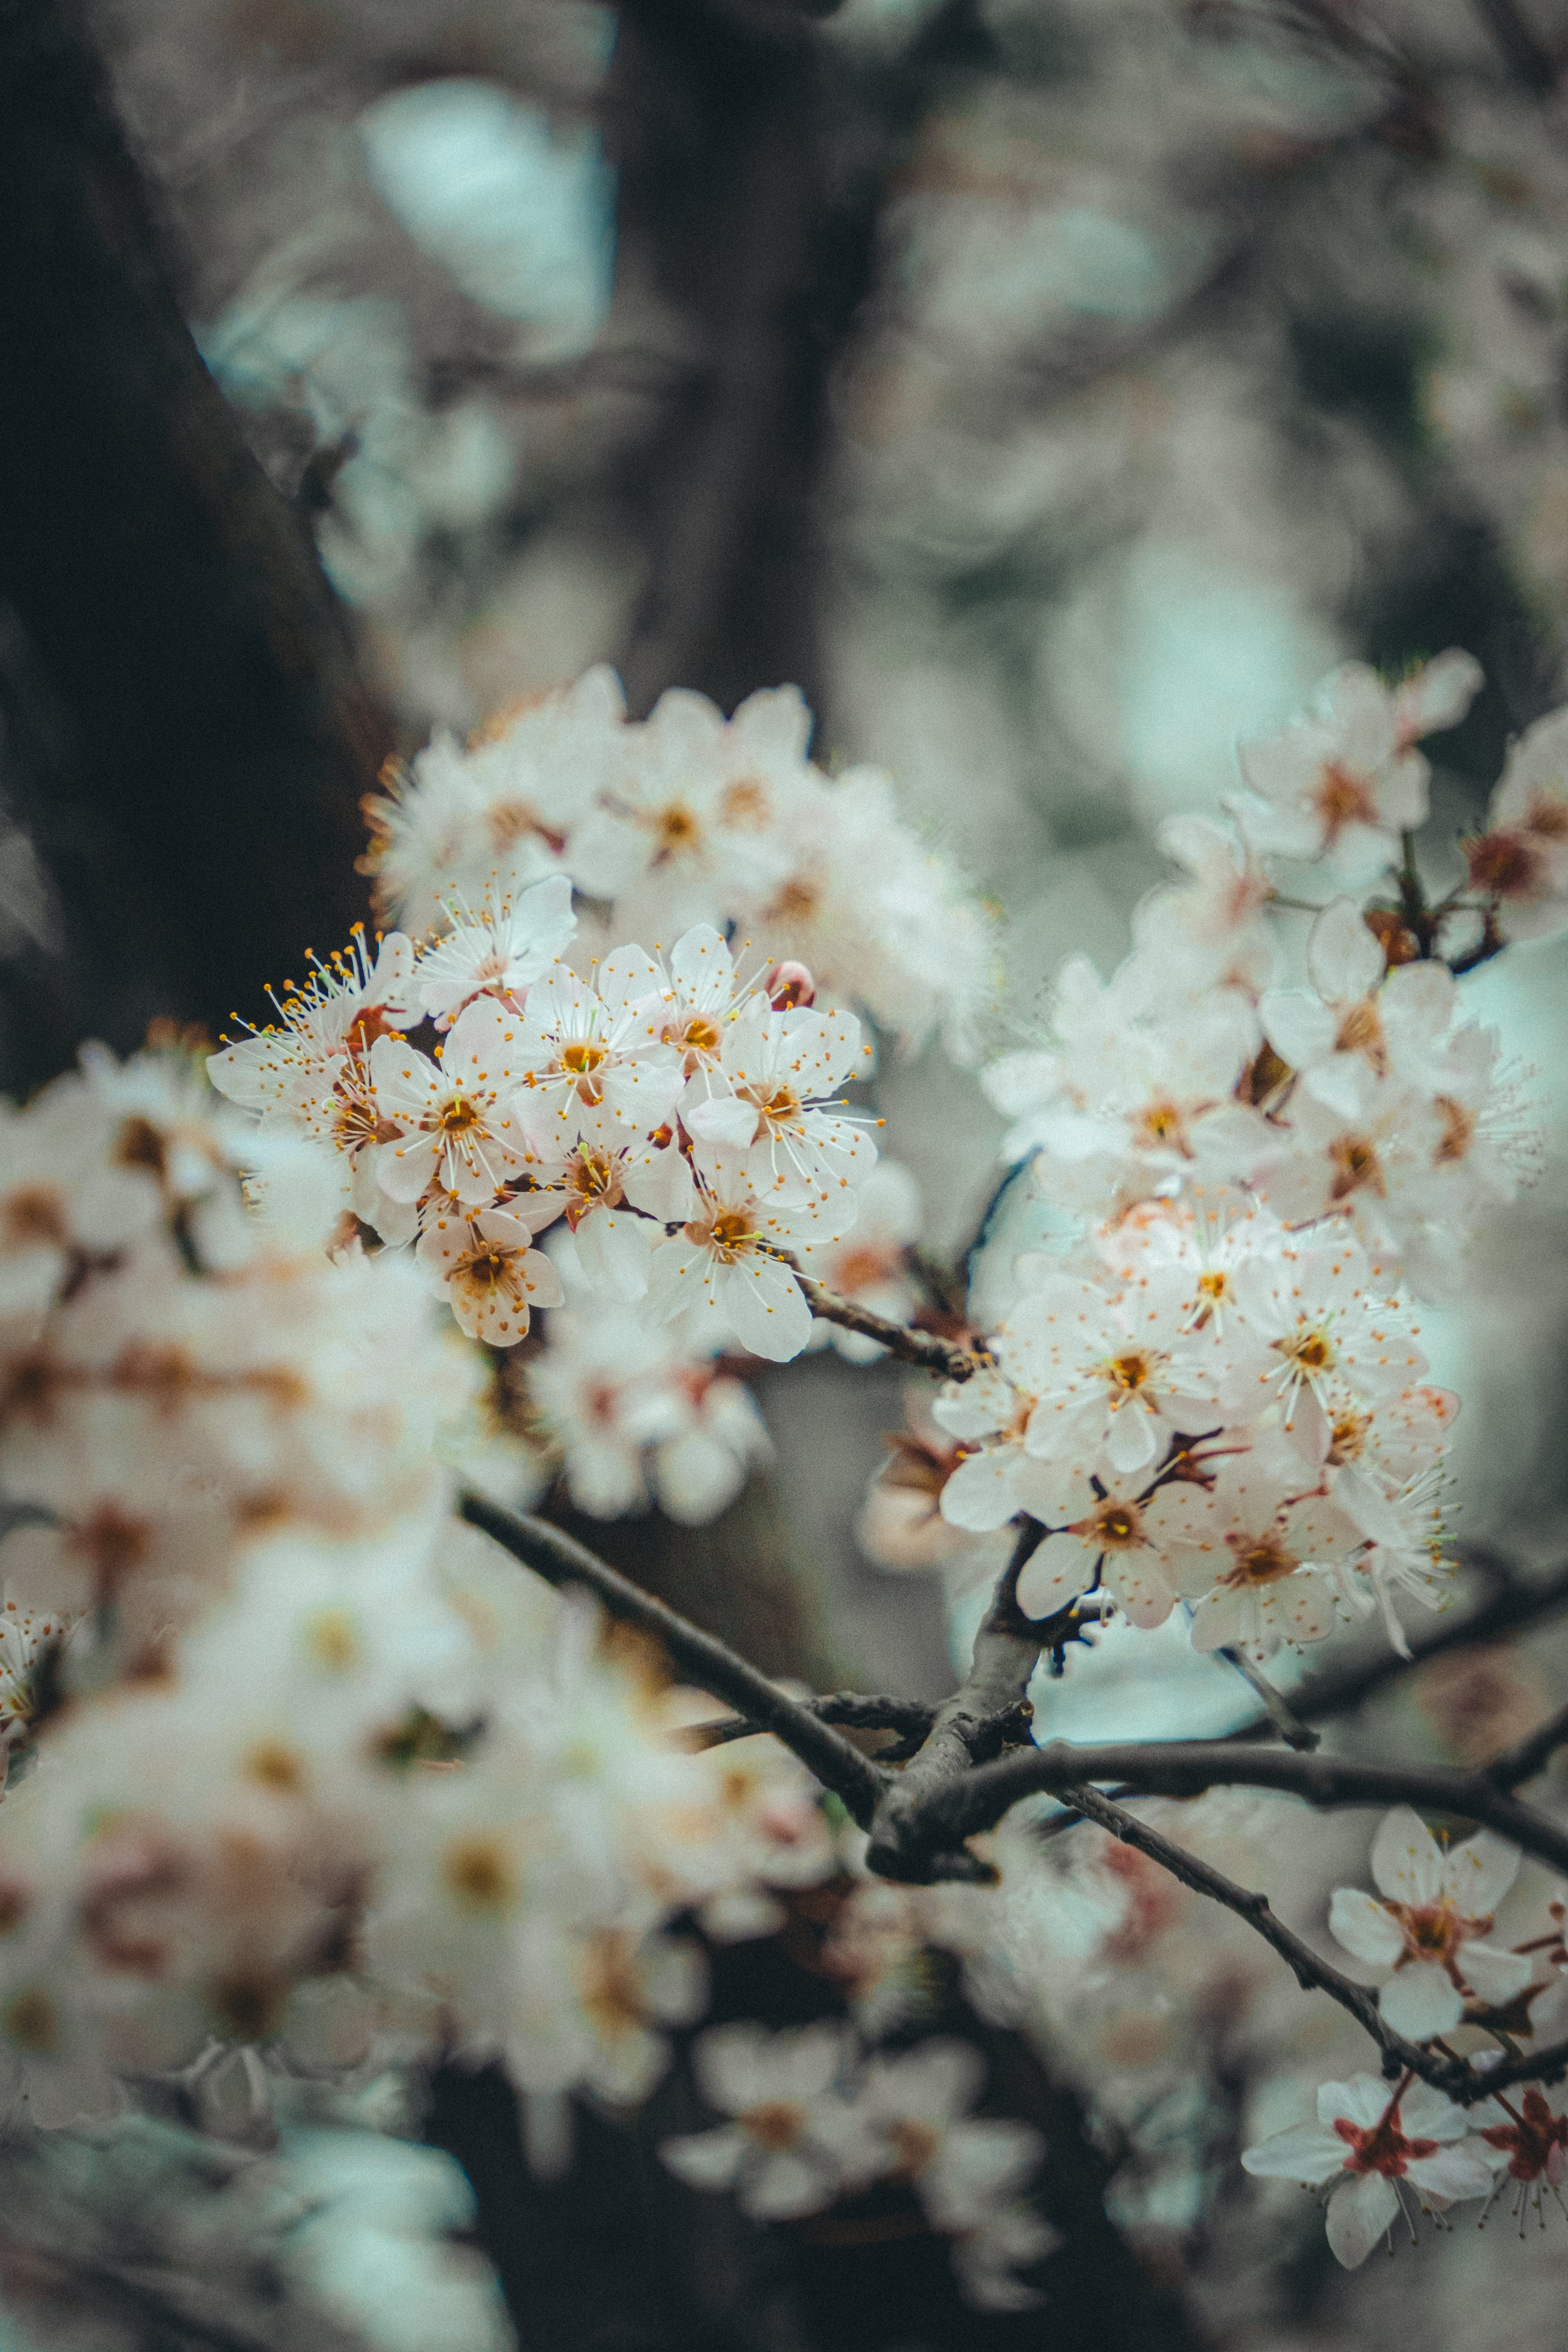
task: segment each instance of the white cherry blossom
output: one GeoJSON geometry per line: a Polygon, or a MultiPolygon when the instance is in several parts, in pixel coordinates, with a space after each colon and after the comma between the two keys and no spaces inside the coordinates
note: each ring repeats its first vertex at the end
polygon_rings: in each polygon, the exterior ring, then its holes
{"type": "Polygon", "coordinates": [[[1466,2138],[1469,2121],[1462,2109],[1426,2084],[1415,2083],[1396,2095],[1387,2083],[1363,2073],[1346,2082],[1322,2084],[1317,2095],[1318,2125],[1290,2129],[1244,2151],[1240,2161],[1249,2173],[1321,2187],[1337,2181],[1327,2205],[1329,2247],[1343,2268],[1357,2268],[1401,2214],[1400,2182],[1424,2201],[1430,2197],[1442,2205],[1485,2195],[1492,2183],[1480,2141],[1466,2138]]]}
{"type": "Polygon", "coordinates": [[[875,1163],[875,1150],[861,1123],[845,1114],[833,1091],[847,1080],[868,1075],[871,1048],[862,1045],[855,1016],[828,1008],[774,1013],[764,999],[755,999],[727,1029],[717,1066],[700,1071],[689,1080],[680,1102],[680,1122],[700,1142],[742,1155],[754,1190],[786,1208],[834,1198],[847,1187],[862,1181],[875,1163]]]}
{"type": "Polygon", "coordinates": [[[1333,1894],[1329,1923],[1335,1938],[1359,1959],[1394,1971],[1379,1996],[1379,2011],[1391,2028],[1418,2042],[1448,2032],[1461,2021],[1468,2000],[1484,2006],[1506,2005],[1531,1980],[1531,1959],[1488,1943],[1495,1912],[1518,1874],[1518,1851],[1484,1830],[1449,1849],[1439,1845],[1411,1807],[1397,1806],[1385,1816],[1373,1842],[1370,1866],[1380,1897],[1342,1886],[1333,1894]]]}
{"type": "Polygon", "coordinates": [[[656,1317],[683,1317],[683,1327],[700,1345],[718,1349],[731,1337],[751,1353],[782,1362],[801,1352],[810,1339],[812,1317],[795,1274],[778,1254],[821,1233],[827,1239],[834,1227],[807,1209],[792,1216],[778,1204],[759,1198],[742,1162],[710,1150],[696,1150],[691,1159],[700,1197],[680,1233],[657,1244],[650,1265],[648,1302],[656,1317]]]}
{"type": "Polygon", "coordinates": [[[1362,1547],[1363,1536],[1290,1444],[1279,1431],[1263,1430],[1247,1451],[1224,1455],[1215,1461],[1211,1487],[1173,1481],[1169,1508],[1181,1591],[1193,1604],[1193,1642],[1200,1652],[1231,1645],[1260,1659],[1276,1648],[1323,1639],[1335,1623],[1335,1568],[1362,1547]]]}
{"type": "Polygon", "coordinates": [[[417,1261],[449,1303],[458,1324],[468,1336],[500,1347],[513,1347],[527,1336],[533,1310],[559,1305],[563,1297],[560,1278],[548,1258],[534,1247],[533,1227],[509,1209],[494,1208],[472,1215],[438,1210],[428,1219],[416,1251],[417,1261]]]}
{"type": "Polygon", "coordinates": [[[649,958],[629,949],[607,961],[593,987],[558,963],[531,987],[525,1009],[508,1024],[505,1041],[508,1069],[527,1094],[526,1115],[531,1130],[551,1149],[563,1122],[603,1105],[612,1116],[649,1134],[669,1117],[684,1079],[674,1052],[657,1045],[644,1007],[657,992],[660,975],[649,958]]]}
{"type": "Polygon", "coordinates": [[[1346,880],[1364,880],[1398,856],[1398,834],[1425,823],[1428,803],[1428,764],[1407,742],[1408,718],[1398,708],[1394,693],[1365,665],[1349,662],[1324,682],[1310,710],[1273,734],[1245,740],[1237,751],[1242,777],[1252,798],[1238,807],[1245,832],[1264,851],[1296,858],[1327,858],[1346,880]]]}
{"type": "Polygon", "coordinates": [[[1232,1280],[1236,1303],[1255,1354],[1238,1354],[1226,1398],[1240,1416],[1250,1421],[1275,1405],[1310,1465],[1322,1463],[1339,1403],[1390,1401],[1419,1382],[1427,1367],[1417,1343],[1418,1328],[1388,1294],[1388,1282],[1351,1237],[1319,1243],[1314,1234],[1310,1244],[1246,1256],[1237,1266],[1232,1280]]]}
{"type": "Polygon", "coordinates": [[[743,2210],[759,2220],[784,2220],[821,2210],[836,2200],[846,2179],[856,2174],[863,2128],[837,2087],[847,2058],[840,2031],[826,2023],[769,2033],[757,2025],[738,2024],[711,2028],[693,2046],[698,2084],[710,2106],[731,2120],[709,2132],[666,2140],[658,2150],[665,2164],[691,2186],[707,2189],[732,2189],[743,2210]]]}
{"type": "Polygon", "coordinates": [[[487,1207],[528,1157],[528,1141],[518,1106],[519,1067],[514,1050],[519,1016],[485,997],[470,1004],[451,1028],[438,1065],[404,1041],[379,1036],[371,1047],[371,1067],[377,1114],[395,1129],[395,1139],[378,1145],[375,1166],[380,1186],[394,1202],[416,1202],[432,1187],[471,1207],[487,1207]]]}
{"type": "Polygon", "coordinates": [[[520,1011],[530,985],[556,961],[569,943],[576,927],[570,878],[560,875],[532,885],[513,903],[504,898],[493,911],[488,907],[476,915],[455,915],[451,928],[424,950],[417,965],[417,997],[422,1011],[436,1017],[437,1028],[447,1029],[468,1003],[482,993],[496,996],[520,1011]]]}
{"type": "Polygon", "coordinates": [[[1036,1399],[1025,1436],[1026,1450],[1043,1461],[1081,1460],[1124,1475],[1154,1467],[1178,1431],[1194,1436],[1218,1425],[1220,1386],[1228,1368],[1222,1342],[1211,1332],[1183,1332],[1180,1314],[1185,1286],[1180,1274],[1155,1274],[1119,1290],[1065,1274],[1050,1276],[1016,1307],[994,1344],[999,1360],[1016,1384],[1036,1399]]]}
{"type": "Polygon", "coordinates": [[[1558,710],[1534,723],[1510,746],[1504,772],[1491,799],[1486,833],[1464,844],[1471,890],[1491,906],[1498,934],[1507,941],[1554,936],[1568,927],[1568,714],[1558,710]]]}

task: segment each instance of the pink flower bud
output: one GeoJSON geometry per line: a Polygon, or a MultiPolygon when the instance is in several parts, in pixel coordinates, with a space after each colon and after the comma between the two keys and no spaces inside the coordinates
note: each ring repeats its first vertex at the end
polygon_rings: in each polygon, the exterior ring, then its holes
{"type": "Polygon", "coordinates": [[[814,1004],[816,997],[815,981],[807,967],[796,961],[784,961],[773,967],[763,982],[765,992],[774,1011],[808,1007],[814,1004]]]}

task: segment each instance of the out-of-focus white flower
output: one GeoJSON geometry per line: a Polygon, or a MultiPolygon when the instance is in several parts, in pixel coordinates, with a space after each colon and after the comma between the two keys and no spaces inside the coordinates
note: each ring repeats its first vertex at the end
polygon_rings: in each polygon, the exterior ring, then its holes
{"type": "Polygon", "coordinates": [[[1338,1941],[1363,1961],[1394,1970],[1379,1997],[1380,2011],[1392,2029],[1419,2042],[1448,2032],[1461,2021],[1468,2000],[1487,2007],[1505,2005],[1531,1980],[1531,1958],[1488,1944],[1494,1913],[1519,1871],[1519,1852],[1484,1830],[1452,1848],[1440,1847],[1411,1807],[1398,1806],[1386,1814],[1373,1842],[1370,1868],[1382,1899],[1343,1886],[1333,1893],[1329,1926],[1338,1941]]]}
{"type": "Polygon", "coordinates": [[[1568,712],[1557,711],[1537,721],[1510,747],[1502,776],[1492,796],[1486,832],[1464,844],[1471,891],[1490,908],[1499,936],[1506,940],[1551,937],[1568,926],[1568,712]]]}
{"type": "Polygon", "coordinates": [[[733,2190],[743,2210],[759,2220],[785,2220],[822,2210],[859,2171],[864,2126],[837,2087],[847,2060],[844,2040],[837,2027],[817,2025],[770,2033],[758,2025],[736,2024],[710,2029],[694,2045],[693,2059],[700,2088],[710,2105],[732,2120],[710,2132],[667,2140],[658,2152],[668,2168],[694,2188],[733,2190]]]}
{"type": "Polygon", "coordinates": [[[683,1350],[669,1326],[655,1326],[624,1307],[606,1304],[584,1292],[564,1315],[552,1318],[548,1348],[529,1365],[525,1380],[542,1433],[561,1448],[564,1475],[574,1503],[593,1516],[611,1517],[645,1507],[650,1495],[669,1516],[686,1524],[706,1524],[734,1497],[752,1464],[767,1458],[772,1447],[754,1402],[742,1383],[715,1371],[710,1358],[683,1350]]]}
{"type": "Polygon", "coordinates": [[[1363,880],[1398,857],[1398,834],[1424,824],[1427,814],[1429,772],[1426,760],[1410,747],[1408,730],[1419,716],[1408,689],[1404,702],[1366,666],[1350,662],[1321,687],[1312,709],[1273,734],[1245,740],[1237,751],[1242,777],[1253,799],[1238,808],[1245,832],[1260,849],[1292,858],[1327,858],[1346,880],[1363,880]]]}
{"type": "Polygon", "coordinates": [[[1339,2179],[1328,2201],[1327,2230],[1331,2251],[1345,2268],[1358,2267],[1402,2211],[1398,2183],[1405,2182],[1424,2200],[1434,2198],[1439,2206],[1486,2194],[1491,2184],[1481,2143],[1466,2139],[1468,2120],[1463,2111],[1431,2086],[1418,2083],[1394,2096],[1385,2082],[1360,2074],[1345,2083],[1324,2083],[1317,2093],[1319,2125],[1290,2129],[1242,2152],[1242,2164],[1249,2173],[1321,2187],[1339,2179]]]}
{"type": "Polygon", "coordinates": [[[620,765],[574,845],[574,869],[581,887],[592,895],[616,900],[616,919],[631,934],[657,932],[665,924],[675,933],[755,902],[782,878],[788,864],[783,831],[807,781],[805,753],[811,719],[796,688],[777,688],[749,697],[728,722],[706,698],[679,688],[665,692],[647,722],[624,730],[620,765]]]}
{"type": "Polygon", "coordinates": [[[897,2177],[910,2182],[934,2229],[954,2233],[973,2229],[1022,2189],[1046,2154],[1043,2137],[1027,2123],[1012,2119],[977,2119],[970,2114],[984,2085],[985,2062],[973,2044],[937,2036],[902,2053],[869,2058],[854,2097],[855,2109],[871,2136],[868,2178],[897,2177]]]}

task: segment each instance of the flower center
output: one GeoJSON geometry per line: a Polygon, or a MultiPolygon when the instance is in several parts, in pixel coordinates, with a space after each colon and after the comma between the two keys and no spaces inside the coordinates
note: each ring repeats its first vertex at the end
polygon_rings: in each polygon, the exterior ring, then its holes
{"type": "Polygon", "coordinates": [[[1454,1965],[1466,1936],[1485,1934],[1492,1920],[1466,1920],[1450,1902],[1419,1907],[1392,1902],[1385,1906],[1397,1922],[1404,1935],[1405,1948],[1396,1967],[1412,1961],[1438,1962],[1454,1973],[1454,1965]]]}
{"type": "Polygon", "coordinates": [[[1439,2144],[1432,2139],[1407,2139],[1400,2130],[1397,2102],[1377,2126],[1369,2129],[1356,2126],[1344,2117],[1336,2119],[1332,2129],[1347,2144],[1346,2169],[1356,2176],[1377,2171],[1390,2178],[1402,2177],[1411,2160],[1431,2156],[1439,2144]]]}
{"type": "Polygon", "coordinates": [[[760,830],[766,825],[770,811],[770,802],[765,784],[758,778],[749,776],[737,779],[725,788],[720,802],[721,822],[732,828],[742,830],[760,830]]]}
{"type": "Polygon", "coordinates": [[[1171,1097],[1156,1097],[1142,1108],[1132,1121],[1132,1139],[1134,1148],[1159,1149],[1173,1148],[1188,1158],[1192,1155],[1186,1134],[1184,1117],[1181,1107],[1171,1097]]]}
{"type": "Polygon", "coordinates": [[[597,1070],[608,1057],[607,1048],[589,1041],[579,1041],[563,1046],[559,1057],[559,1068],[574,1076],[585,1076],[597,1070]]]}
{"type": "Polygon", "coordinates": [[[1336,1360],[1331,1342],[1326,1331],[1321,1328],[1302,1331],[1275,1343],[1277,1350],[1309,1376],[1333,1369],[1336,1360]]]}
{"type": "Polygon", "coordinates": [[[508,1859],[498,1839],[479,1834],[458,1840],[447,1853],[441,1873],[448,1890],[464,1907],[478,1911],[500,1911],[508,1906],[513,1892],[513,1880],[508,1859]]]}
{"type": "Polygon", "coordinates": [[[741,2127],[758,2146],[770,2152],[788,2151],[797,2146],[805,2134],[806,2117],[804,2108],[795,2102],[775,2100],[763,2102],[742,2113],[737,2119],[741,2127]]]}
{"type": "Polygon", "coordinates": [[[1244,1533],[1230,1533],[1226,1539],[1233,1553],[1233,1565],[1220,1580],[1231,1589],[1265,1586],[1292,1574],[1300,1565],[1297,1558],[1287,1550],[1279,1535],[1271,1532],[1258,1538],[1244,1533]]]}
{"type": "Polygon", "coordinates": [[[1434,1106],[1442,1122],[1442,1131],[1433,1157],[1435,1166],[1458,1163],[1466,1157],[1479,1124],[1478,1113],[1455,1097],[1439,1095],[1435,1099],[1434,1106]]]}
{"type": "Polygon", "coordinates": [[[1361,1054],[1378,1076],[1386,1074],[1387,1055],[1379,1012],[1370,995],[1352,1006],[1340,1024],[1335,1039],[1336,1051],[1361,1054]]]}
{"type": "Polygon", "coordinates": [[[57,2051],[59,2044],[59,2022],[55,2005],[46,1988],[31,1985],[16,1993],[0,2016],[0,2031],[14,2048],[30,2054],[48,2055],[57,2051]]]}
{"type": "Polygon", "coordinates": [[[1352,824],[1375,824],[1376,809],[1366,785],[1350,771],[1338,762],[1329,762],[1321,770],[1310,803],[1323,823],[1325,830],[1325,847],[1332,847],[1343,828],[1352,824]]]}
{"type": "Polygon", "coordinates": [[[737,1256],[752,1245],[755,1238],[747,1213],[738,1209],[718,1210],[707,1223],[692,1222],[684,1228],[688,1238],[696,1244],[711,1247],[727,1262],[732,1263],[737,1256]]]}
{"type": "Polygon", "coordinates": [[[657,843],[654,863],[661,863],[675,856],[689,852],[700,838],[700,825],[695,814],[683,803],[674,802],[659,811],[652,822],[657,843]]]}
{"type": "Polygon", "coordinates": [[[438,1123],[442,1131],[449,1135],[467,1132],[479,1123],[479,1116],[478,1108],[466,1097],[458,1094],[443,1106],[438,1116],[438,1123]]]}
{"type": "Polygon", "coordinates": [[[801,1109],[799,1098],[788,1086],[781,1086],[759,1104],[760,1116],[771,1127],[777,1128],[800,1124],[801,1109]]]}
{"type": "Polygon", "coordinates": [[[1145,1540],[1141,1512],[1134,1504],[1105,1500],[1091,1514],[1069,1530],[1080,1538],[1108,1550],[1123,1551],[1140,1547],[1145,1540]]]}
{"type": "Polygon", "coordinates": [[[1152,1377],[1152,1366],[1148,1357],[1139,1351],[1130,1351],[1121,1356],[1109,1360],[1105,1367],[1106,1377],[1114,1390],[1125,1393],[1134,1392],[1142,1388],[1152,1377]]]}
{"type": "Polygon", "coordinates": [[[1362,1190],[1369,1190],[1381,1199],[1387,1192],[1376,1147],[1366,1138],[1349,1135],[1337,1138],[1330,1147],[1329,1156],[1334,1172],[1331,1187],[1331,1198],[1339,1202],[1362,1190]]]}
{"type": "Polygon", "coordinates": [[[1535,885],[1540,864],[1538,855],[1522,835],[1494,831],[1464,843],[1471,887],[1489,897],[1504,897],[1524,894],[1535,885]]]}
{"type": "Polygon", "coordinates": [[[6,1196],[2,1211],[6,1246],[20,1248],[62,1245],[67,1237],[68,1224],[58,1191],[42,1183],[18,1186],[6,1196]]]}

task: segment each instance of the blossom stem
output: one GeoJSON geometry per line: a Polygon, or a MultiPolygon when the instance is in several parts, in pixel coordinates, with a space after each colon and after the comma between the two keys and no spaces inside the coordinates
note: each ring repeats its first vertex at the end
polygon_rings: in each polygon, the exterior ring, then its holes
{"type": "Polygon", "coordinates": [[[818,1318],[879,1341],[892,1356],[947,1379],[963,1381],[983,1369],[987,1360],[982,1352],[945,1340],[936,1335],[894,1322],[834,1293],[801,1269],[788,1251],[779,1250],[773,1254],[791,1268],[812,1311],[818,1318]]]}
{"type": "Polygon", "coordinates": [[[1321,1734],[1300,1721],[1283,1696],[1243,1651],[1226,1645],[1215,1653],[1243,1677],[1262,1701],[1268,1717],[1289,1747],[1299,1751],[1310,1751],[1321,1745],[1321,1734]]]}

